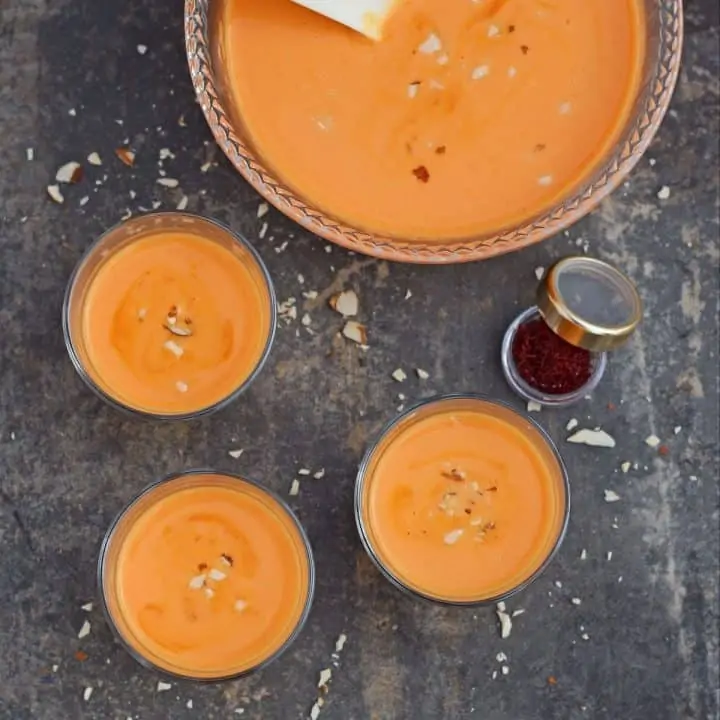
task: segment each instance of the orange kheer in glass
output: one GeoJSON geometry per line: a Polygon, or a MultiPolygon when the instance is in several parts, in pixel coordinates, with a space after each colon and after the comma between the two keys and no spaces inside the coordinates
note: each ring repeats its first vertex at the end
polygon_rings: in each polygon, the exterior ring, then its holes
{"type": "Polygon", "coordinates": [[[499,599],[526,584],[543,568],[561,540],[567,520],[568,499],[564,469],[551,443],[533,423],[501,404],[473,398],[449,399],[428,403],[398,420],[375,445],[362,469],[356,499],[358,520],[366,546],[375,560],[397,584],[427,598],[452,603],[473,603],[499,599]]]}
{"type": "Polygon", "coordinates": [[[120,517],[109,538],[103,562],[103,594],[112,623],[129,649],[144,661],[168,672],[198,679],[217,679],[240,675],[265,663],[280,651],[297,632],[309,607],[313,572],[307,542],[295,519],[272,494],[243,479],[213,474],[191,473],[160,483],[136,501],[120,517]]]}
{"type": "Polygon", "coordinates": [[[166,227],[123,240],[119,246],[112,249],[75,293],[81,299],[73,334],[84,372],[101,391],[124,407],[148,414],[169,416],[188,415],[217,405],[232,395],[255,372],[267,350],[273,331],[273,301],[266,274],[257,257],[224,229],[202,218],[191,218],[187,230],[177,221],[168,221],[166,227]],[[217,233],[223,242],[202,233],[217,233]]]}
{"type": "Polygon", "coordinates": [[[409,239],[445,239],[488,233],[521,222],[552,206],[585,179],[618,139],[638,92],[646,44],[642,0],[403,0],[391,16],[378,43],[287,0],[222,0],[215,38],[234,107],[258,153],[280,179],[325,213],[368,231],[409,239]]]}

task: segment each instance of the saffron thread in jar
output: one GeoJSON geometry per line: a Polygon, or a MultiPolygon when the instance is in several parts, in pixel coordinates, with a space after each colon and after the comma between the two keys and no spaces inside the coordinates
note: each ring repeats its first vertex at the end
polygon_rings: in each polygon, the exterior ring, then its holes
{"type": "Polygon", "coordinates": [[[542,320],[538,319],[522,324],[518,329],[512,347],[512,355],[518,372],[525,382],[534,388],[545,393],[557,395],[574,392],[587,383],[592,374],[592,362],[591,353],[587,350],[573,346],[554,333],[542,320]]]}

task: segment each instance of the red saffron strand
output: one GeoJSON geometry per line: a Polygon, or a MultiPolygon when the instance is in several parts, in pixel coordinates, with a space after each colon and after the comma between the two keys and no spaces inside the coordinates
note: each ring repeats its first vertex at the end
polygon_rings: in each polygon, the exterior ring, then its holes
{"type": "Polygon", "coordinates": [[[512,354],[518,373],[529,386],[548,394],[566,394],[577,390],[587,383],[592,374],[592,357],[589,351],[572,345],[561,338],[550,329],[543,320],[537,319],[520,325],[515,336],[512,347],[512,354]]]}

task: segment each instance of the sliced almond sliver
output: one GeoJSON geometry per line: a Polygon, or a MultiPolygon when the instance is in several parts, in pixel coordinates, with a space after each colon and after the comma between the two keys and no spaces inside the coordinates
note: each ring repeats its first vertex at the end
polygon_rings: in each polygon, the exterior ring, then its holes
{"type": "Polygon", "coordinates": [[[459,540],[463,533],[463,529],[456,529],[449,532],[444,536],[444,543],[450,545],[455,544],[459,540]]]}
{"type": "Polygon", "coordinates": [[[359,302],[357,294],[352,290],[347,290],[330,297],[329,303],[331,308],[345,317],[352,317],[358,314],[359,302]]]}
{"type": "Polygon", "coordinates": [[[187,337],[192,336],[192,330],[186,327],[182,326],[177,326],[176,321],[172,322],[170,321],[175,319],[173,318],[169,318],[167,323],[163,326],[174,335],[182,337],[187,337]]]}
{"type": "Polygon", "coordinates": [[[115,150],[116,155],[125,166],[131,167],[134,165],[136,154],[127,147],[120,147],[115,150]]]}
{"type": "Polygon", "coordinates": [[[89,621],[85,620],[78,634],[78,638],[81,639],[89,635],[91,630],[91,625],[89,621]]]}
{"type": "Polygon", "coordinates": [[[166,349],[170,351],[176,357],[181,357],[184,353],[183,348],[176,343],[176,342],[172,340],[167,340],[163,345],[166,349]]]}
{"type": "Polygon", "coordinates": [[[342,335],[346,338],[360,345],[367,345],[367,330],[363,324],[351,320],[346,323],[342,331],[342,335]]]}
{"type": "Polygon", "coordinates": [[[83,174],[82,167],[79,163],[73,161],[65,164],[58,169],[56,173],[56,181],[60,183],[66,183],[66,184],[79,182],[82,178],[83,174]]]}
{"type": "Polygon", "coordinates": [[[200,589],[204,586],[206,579],[206,574],[201,574],[192,578],[189,583],[189,587],[192,589],[200,589]]]}
{"type": "Polygon", "coordinates": [[[64,198],[57,184],[47,186],[47,192],[51,199],[56,203],[61,204],[64,202],[64,198]]]}
{"type": "Polygon", "coordinates": [[[214,568],[209,571],[208,576],[211,579],[218,582],[223,580],[228,576],[223,572],[214,568]]]}

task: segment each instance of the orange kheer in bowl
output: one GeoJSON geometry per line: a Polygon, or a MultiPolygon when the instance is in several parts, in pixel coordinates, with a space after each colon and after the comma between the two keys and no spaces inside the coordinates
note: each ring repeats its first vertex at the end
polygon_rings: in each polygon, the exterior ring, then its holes
{"type": "Polygon", "coordinates": [[[532,582],[545,568],[563,540],[569,516],[569,488],[565,468],[552,442],[532,420],[497,402],[473,395],[451,395],[424,402],[393,421],[363,458],[356,485],[355,512],[361,540],[372,559],[393,584],[419,597],[450,604],[478,604],[500,601],[532,582]]]}
{"type": "Polygon", "coordinates": [[[288,188],[327,216],[372,235],[428,243],[488,235],[521,225],[567,199],[610,154],[629,122],[640,89],[646,52],[645,3],[641,0],[489,0],[453,2],[446,0],[404,0],[391,15],[381,41],[375,42],[286,0],[214,0],[216,73],[225,87],[226,108],[258,157],[288,188]]]}
{"type": "Polygon", "coordinates": [[[256,376],[267,357],[274,336],[276,310],[275,295],[265,265],[249,243],[214,221],[183,213],[160,213],[137,217],[110,230],[93,245],[79,263],[69,283],[63,313],[66,344],[74,365],[88,385],[110,403],[140,415],[163,419],[190,419],[218,409],[236,397],[256,376]]]}
{"type": "Polygon", "coordinates": [[[102,548],[99,565],[99,581],[104,610],[112,628],[127,649],[138,661],[170,674],[198,680],[217,680],[240,676],[265,665],[287,648],[303,627],[313,598],[314,568],[309,542],[296,518],[279,498],[252,482],[236,476],[208,471],[189,471],[151,485],[129,504],[111,526],[102,548]]]}

